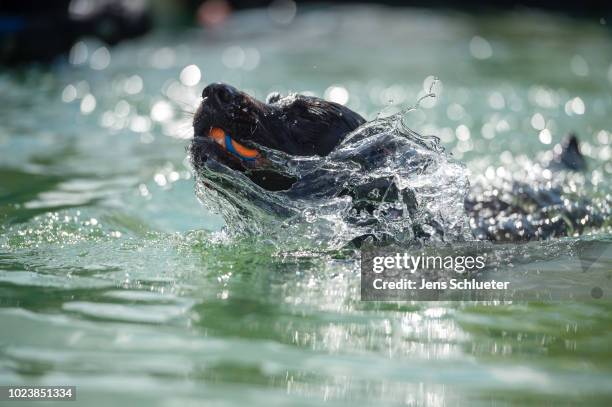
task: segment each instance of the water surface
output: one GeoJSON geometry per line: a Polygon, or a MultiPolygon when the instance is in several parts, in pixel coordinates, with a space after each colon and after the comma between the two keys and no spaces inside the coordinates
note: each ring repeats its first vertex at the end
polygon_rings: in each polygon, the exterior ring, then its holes
{"type": "MultiPolygon", "coordinates": [[[[455,158],[464,162],[473,177],[493,178],[515,163],[551,149],[569,131],[578,132],[590,167],[584,175],[591,197],[610,195],[612,80],[612,42],[607,25],[540,13],[474,17],[457,13],[361,7],[302,11],[288,28],[267,23],[265,10],[240,14],[218,31],[157,32],[108,50],[92,40],[76,44],[67,63],[0,73],[0,326],[0,383],[77,385],[79,405],[123,404],[148,406],[231,405],[395,405],[522,405],[561,404],[609,405],[612,396],[612,308],[607,301],[496,304],[480,303],[366,303],[359,300],[358,263],[351,253],[325,252],[311,245],[286,253],[273,237],[228,241],[220,231],[224,222],[199,204],[186,154],[191,116],[204,84],[223,80],[263,98],[272,90],[308,92],[347,104],[370,119],[414,104],[427,90],[434,76],[440,78],[437,95],[411,117],[410,127],[424,134],[436,134],[455,158]]],[[[505,260],[498,271],[520,284],[527,269],[554,285],[589,291],[593,282],[609,275],[612,256],[608,251],[584,274],[580,255],[586,245],[611,241],[609,230],[550,242],[498,250],[505,260]]]]}

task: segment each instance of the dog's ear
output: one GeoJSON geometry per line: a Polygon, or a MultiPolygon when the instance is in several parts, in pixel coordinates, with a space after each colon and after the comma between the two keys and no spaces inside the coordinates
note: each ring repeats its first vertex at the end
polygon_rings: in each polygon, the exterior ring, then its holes
{"type": "Polygon", "coordinates": [[[292,139],[299,143],[302,147],[308,150],[308,154],[327,155],[338,145],[345,136],[365,122],[359,114],[341,105],[313,97],[298,96],[288,107],[286,111],[290,123],[299,123],[299,126],[290,126],[292,139]]]}

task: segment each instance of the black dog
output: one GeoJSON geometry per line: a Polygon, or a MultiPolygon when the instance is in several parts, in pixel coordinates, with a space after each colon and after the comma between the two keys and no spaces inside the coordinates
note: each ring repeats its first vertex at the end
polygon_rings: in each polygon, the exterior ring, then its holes
{"type": "MultiPolygon", "coordinates": [[[[248,184],[234,182],[237,176],[244,176],[251,182],[268,191],[280,191],[291,199],[330,199],[350,195],[354,213],[376,213],[376,219],[359,217],[349,218],[349,222],[357,227],[383,219],[392,222],[407,216],[413,219],[423,217],[413,190],[396,186],[392,175],[372,178],[366,176],[382,167],[399,148],[406,148],[391,138],[381,137],[375,142],[347,150],[342,150],[342,142],[349,134],[365,123],[365,119],[346,107],[314,97],[293,95],[282,98],[276,93],[263,103],[228,85],[215,83],[205,88],[202,94],[203,100],[195,115],[193,124],[195,133],[190,149],[192,162],[206,186],[220,194],[238,208],[247,209],[247,202],[263,207],[281,215],[287,210],[273,200],[263,202],[248,184]],[[329,164],[304,172],[304,176],[299,175],[282,156],[329,156],[337,163],[360,168],[359,176],[329,164]],[[226,138],[221,142],[210,136],[213,129],[221,129],[226,138]],[[384,205],[390,202],[401,202],[402,210],[384,205]],[[249,151],[250,157],[242,156],[240,151],[249,151]]],[[[554,188],[547,189],[514,183],[507,194],[488,194],[482,190],[472,194],[464,202],[474,236],[480,239],[513,241],[539,239],[579,232],[583,227],[601,225],[602,217],[586,216],[588,205],[566,205],[561,196],[561,191],[554,188]]],[[[575,137],[571,137],[556,154],[553,165],[563,169],[580,170],[586,166],[575,137]]],[[[434,219],[420,219],[428,226],[413,225],[410,237],[427,238],[437,234],[443,238],[444,228],[434,219]]],[[[427,168],[433,160],[414,149],[402,155],[402,165],[427,168]]],[[[398,229],[387,233],[392,240],[398,229]]],[[[300,165],[308,166],[309,161],[305,158],[300,165]]]]}

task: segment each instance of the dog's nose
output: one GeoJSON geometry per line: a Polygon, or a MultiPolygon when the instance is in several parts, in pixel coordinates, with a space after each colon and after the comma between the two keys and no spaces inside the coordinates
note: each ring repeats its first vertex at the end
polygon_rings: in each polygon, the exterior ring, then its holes
{"type": "Polygon", "coordinates": [[[238,90],[231,86],[226,84],[221,83],[209,84],[203,91],[201,96],[204,98],[211,98],[217,101],[222,104],[227,104],[232,102],[239,94],[238,90]]]}

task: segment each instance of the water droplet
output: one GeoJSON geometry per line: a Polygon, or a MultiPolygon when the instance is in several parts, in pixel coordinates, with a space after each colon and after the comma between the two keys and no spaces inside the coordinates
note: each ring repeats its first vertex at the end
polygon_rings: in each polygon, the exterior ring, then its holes
{"type": "Polygon", "coordinates": [[[457,139],[460,141],[466,141],[470,139],[470,131],[468,127],[462,124],[457,127],[456,132],[457,139]]]}
{"type": "Polygon", "coordinates": [[[132,95],[137,94],[141,92],[143,88],[143,81],[141,77],[137,75],[133,75],[128,78],[125,82],[124,87],[125,92],[132,95]]]}
{"type": "Polygon", "coordinates": [[[242,65],[242,69],[249,71],[251,71],[258,67],[260,60],[260,54],[258,50],[254,48],[246,48],[244,51],[244,61],[242,65]]]}
{"type": "Polygon", "coordinates": [[[110,63],[111,57],[109,50],[103,46],[94,51],[91,56],[90,61],[90,67],[95,70],[102,70],[108,67],[110,63]]]}
{"type": "Polygon", "coordinates": [[[349,93],[347,89],[341,86],[330,86],[325,92],[325,98],[331,101],[339,104],[344,105],[348,102],[349,98],[349,93]]]}
{"type": "Polygon", "coordinates": [[[582,56],[578,55],[574,55],[570,62],[570,67],[573,73],[578,76],[584,77],[588,76],[589,72],[589,68],[587,62],[582,56]]]}
{"type": "Polygon", "coordinates": [[[531,123],[532,127],[538,130],[540,130],[544,129],[546,125],[544,117],[539,113],[535,113],[531,119],[531,123]]]}
{"type": "Polygon", "coordinates": [[[69,62],[74,65],[79,65],[83,64],[87,61],[88,55],[88,47],[83,41],[79,41],[71,48],[69,56],[69,62]]]}
{"type": "Polygon", "coordinates": [[[470,52],[474,58],[482,60],[490,58],[492,55],[492,48],[489,42],[484,38],[480,36],[474,36],[471,40],[469,46],[470,52]]]}
{"type": "Polygon", "coordinates": [[[505,100],[503,96],[500,92],[493,92],[489,97],[488,101],[490,106],[494,109],[500,110],[504,108],[505,106],[505,100]]]}
{"type": "Polygon", "coordinates": [[[83,114],[89,114],[95,110],[96,106],[96,100],[94,96],[90,94],[87,94],[82,100],[80,105],[80,109],[83,114]]]}
{"type": "Polygon", "coordinates": [[[69,103],[75,100],[77,96],[77,91],[75,86],[71,84],[68,84],[64,89],[62,93],[62,98],[63,102],[68,103],[69,103]]]}
{"type": "Polygon", "coordinates": [[[149,118],[144,116],[136,116],[131,119],[130,129],[135,132],[142,133],[149,131],[151,127],[151,122],[149,118]]]}
{"type": "Polygon", "coordinates": [[[181,82],[186,86],[195,86],[200,82],[201,78],[201,71],[197,66],[192,64],[185,67],[181,72],[179,77],[181,82]]]}
{"type": "Polygon", "coordinates": [[[541,130],[539,133],[538,137],[541,143],[546,144],[546,145],[551,144],[552,140],[552,136],[549,130],[545,128],[546,129],[541,130]]]}
{"type": "Polygon", "coordinates": [[[159,122],[164,122],[172,119],[174,115],[174,111],[172,107],[169,102],[163,101],[158,101],[152,106],[150,115],[153,120],[159,122]]]}

